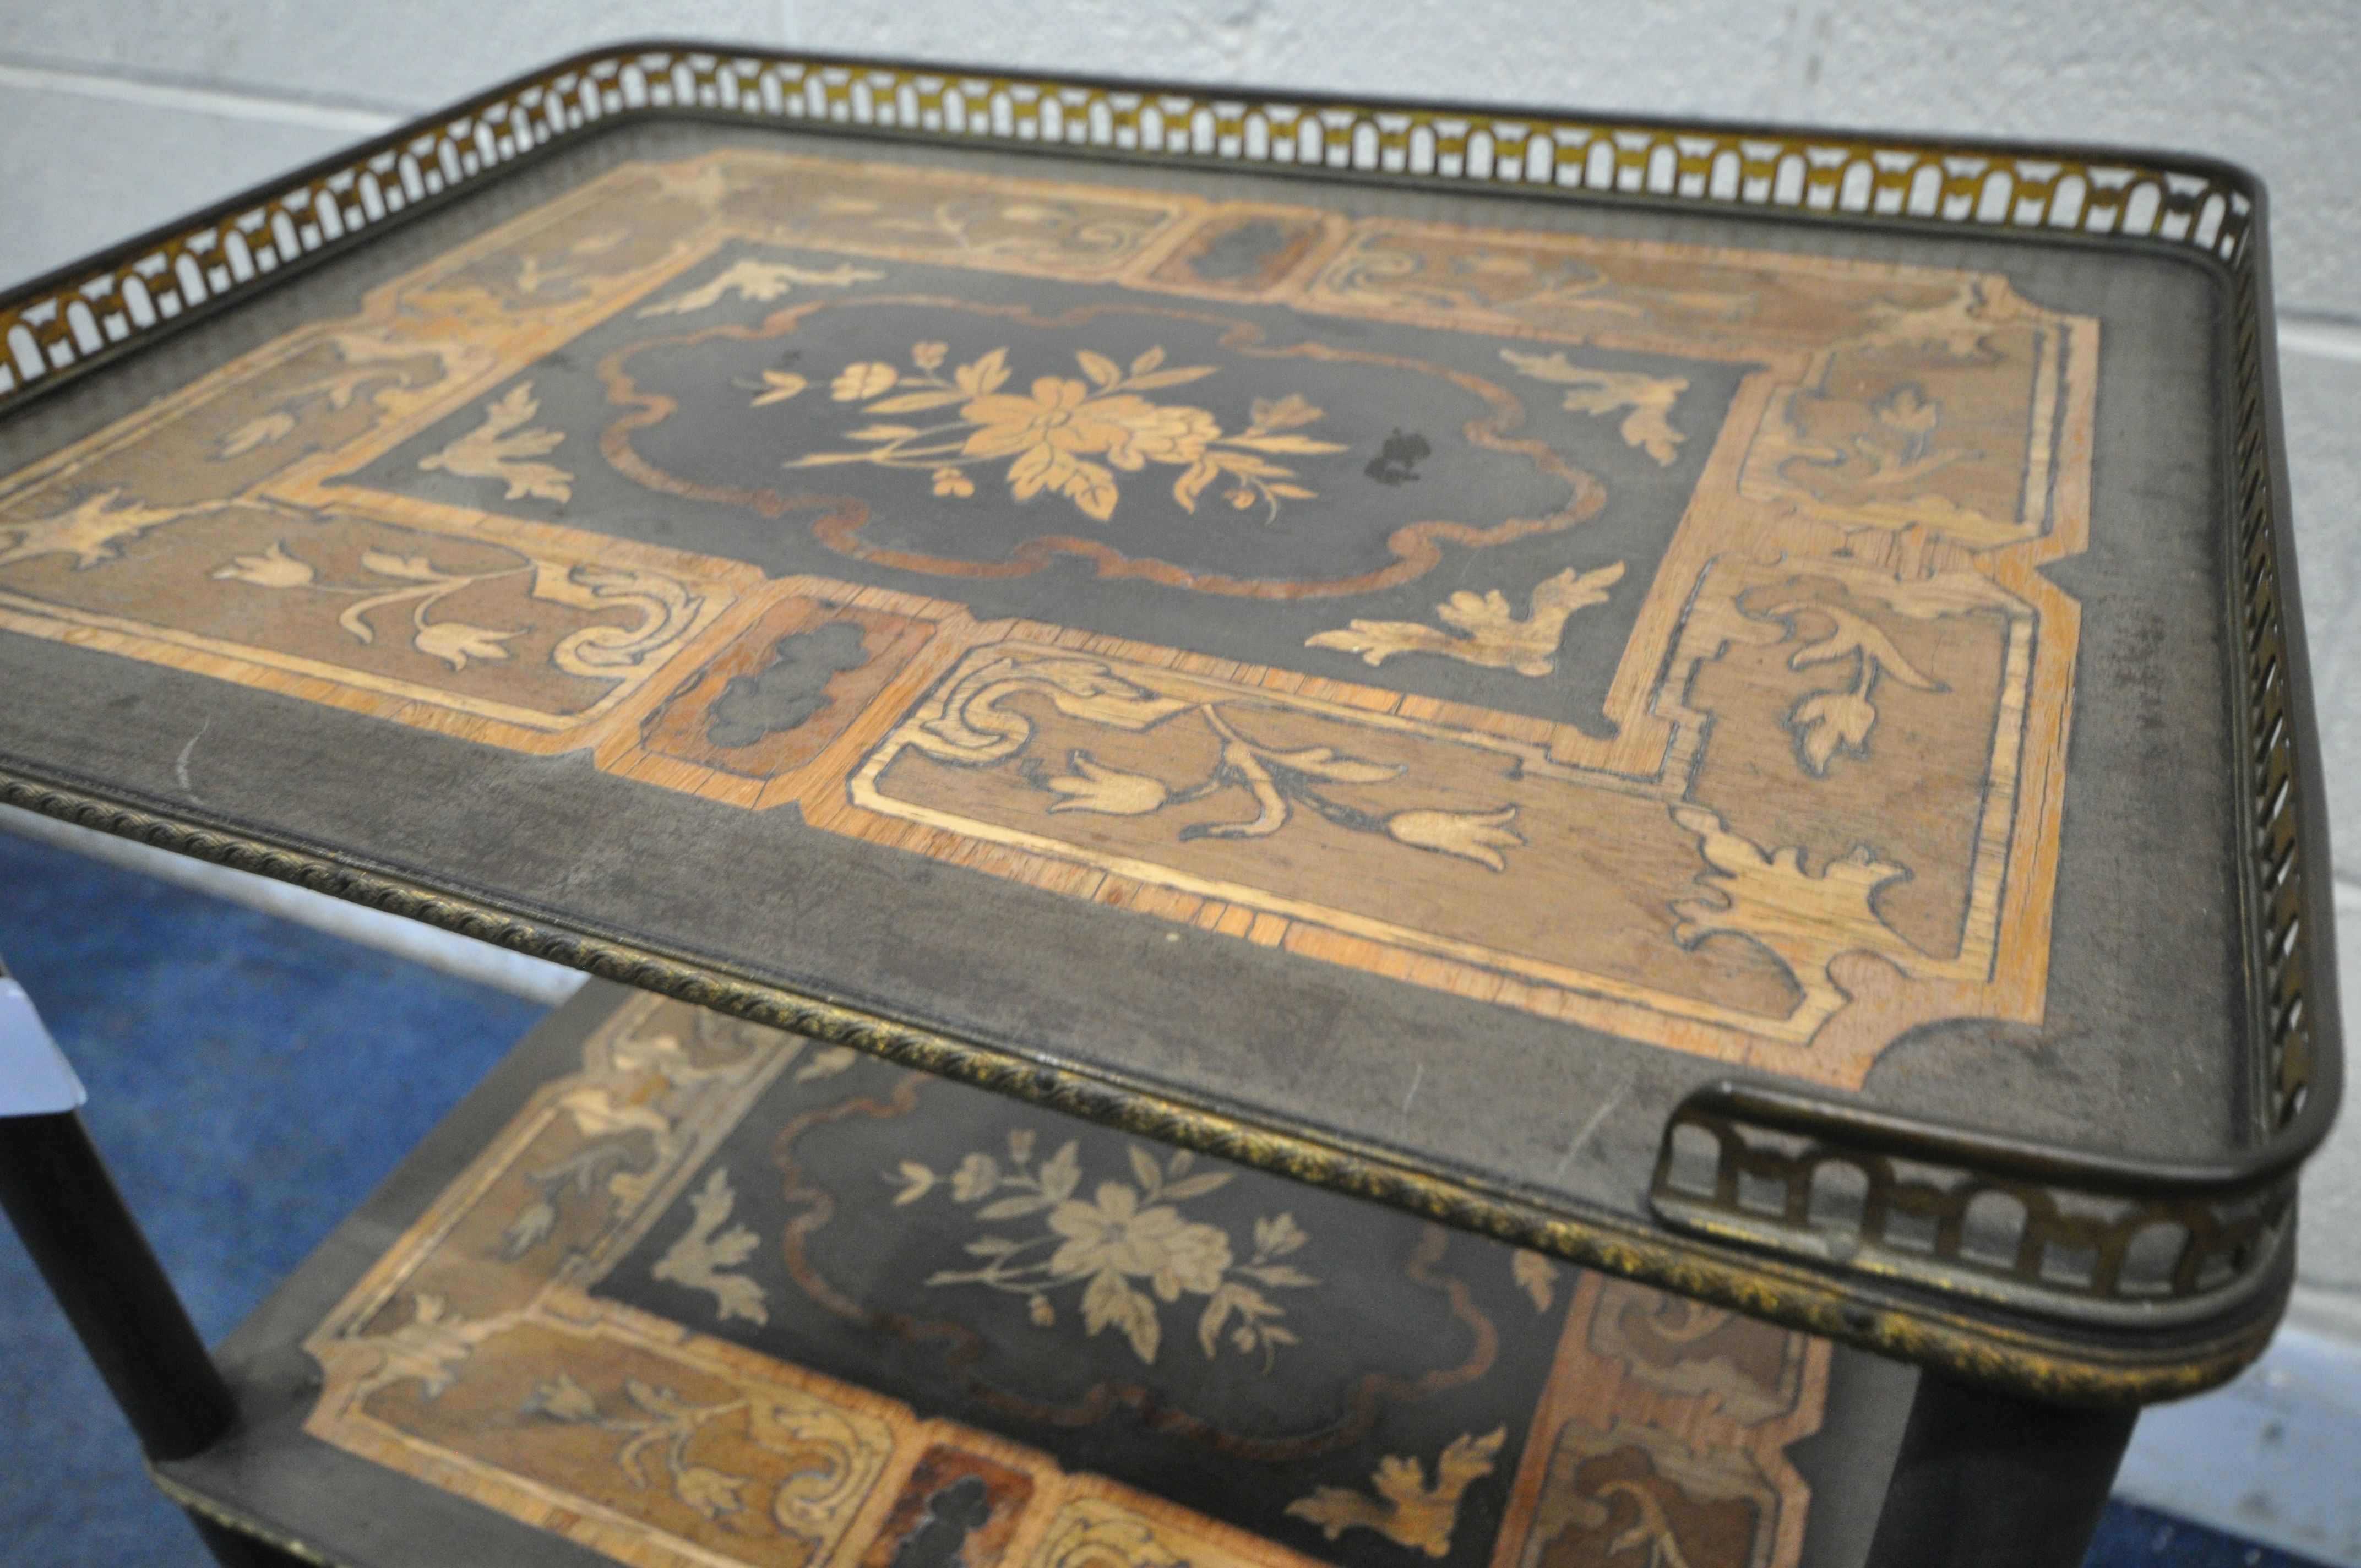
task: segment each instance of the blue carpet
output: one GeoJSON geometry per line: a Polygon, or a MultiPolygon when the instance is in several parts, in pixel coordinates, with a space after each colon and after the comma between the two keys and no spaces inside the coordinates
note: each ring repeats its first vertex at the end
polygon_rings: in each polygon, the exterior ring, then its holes
{"type": "MultiPolygon", "coordinates": [[[[216,1340],[263,1298],[539,1017],[539,1006],[262,915],[0,832],[0,948],[91,1090],[85,1118],[203,1332],[216,1340]]],[[[208,1561],[184,1520],[148,1483],[126,1430],[12,1234],[0,1250],[0,1563],[11,1568],[202,1568],[208,1561]]],[[[2120,1501],[2110,1507],[2085,1568],[2308,1568],[2303,1560],[2120,1501]]]]}
{"type": "MultiPolygon", "coordinates": [[[[85,1120],[204,1335],[218,1340],[287,1275],[543,1014],[539,1005],[203,895],[0,832],[0,948],[90,1090],[85,1120]]],[[[126,1429],[12,1233],[0,1243],[0,1563],[14,1568],[198,1568],[210,1561],[183,1519],[148,1482],[126,1429]]]]}
{"type": "Polygon", "coordinates": [[[2085,1564],[2087,1568],[2316,1568],[2312,1560],[2229,1535],[2146,1508],[2118,1500],[2110,1504],[2085,1564]]]}

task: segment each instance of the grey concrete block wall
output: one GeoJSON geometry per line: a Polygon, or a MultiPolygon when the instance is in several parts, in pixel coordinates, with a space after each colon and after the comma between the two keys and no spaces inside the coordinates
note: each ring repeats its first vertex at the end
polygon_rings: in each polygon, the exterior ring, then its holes
{"type": "MultiPolygon", "coordinates": [[[[557,55],[622,38],[667,34],[824,50],[1273,86],[2188,148],[2244,162],[2270,183],[2294,503],[2331,795],[2350,1032],[2361,1038],[2361,7],[2347,0],[2281,0],[2270,6],[2157,0],[2059,6],[2022,0],[0,0],[0,286],[28,277],[557,55]]],[[[2361,1113],[2354,1114],[2308,1180],[2303,1271],[2307,1284],[2361,1300],[2361,1113]]]]}

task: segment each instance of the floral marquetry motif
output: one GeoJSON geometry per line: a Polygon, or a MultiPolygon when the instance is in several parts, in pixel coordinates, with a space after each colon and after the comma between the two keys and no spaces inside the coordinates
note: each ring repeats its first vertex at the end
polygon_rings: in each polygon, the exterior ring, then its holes
{"type": "Polygon", "coordinates": [[[1370,1563],[1373,1550],[1443,1568],[1612,1562],[1651,1529],[1692,1568],[1791,1568],[1811,1497],[1784,1448],[1820,1429],[1828,1346],[1224,1162],[1146,1146],[1115,1132],[642,995],[575,1031],[575,1064],[546,1081],[304,1343],[325,1376],[305,1429],[314,1438],[642,1568],[830,1564],[840,1568],[1296,1568],[1370,1563]]]}
{"type": "MultiPolygon", "coordinates": [[[[1033,1129],[1012,1129],[1005,1159],[980,1151],[968,1154],[946,1183],[950,1198],[972,1209],[978,1224],[1038,1216],[1043,1234],[1025,1238],[982,1234],[961,1249],[977,1266],[939,1270],[925,1282],[928,1288],[971,1285],[1024,1296],[1030,1322],[1046,1329],[1059,1321],[1053,1293],[1081,1284],[1080,1312],[1088,1334],[1116,1328],[1143,1364],[1155,1363],[1165,1335],[1157,1303],[1203,1298],[1193,1335],[1209,1360],[1225,1347],[1260,1356],[1268,1372],[1279,1347],[1297,1341],[1283,1322],[1286,1308],[1262,1294],[1262,1288],[1306,1288],[1321,1283],[1283,1260],[1310,1239],[1286,1211],[1253,1221],[1251,1248],[1216,1226],[1186,1217],[1182,1204],[1228,1185],[1234,1173],[1221,1170],[1188,1174],[1193,1157],[1185,1149],[1159,1156],[1134,1146],[1126,1152],[1133,1182],[1102,1180],[1085,1196],[1073,1141],[1032,1169],[1033,1129]]],[[[920,1201],[938,1185],[932,1169],[906,1159],[899,1170],[907,1184],[895,1199],[896,1205],[920,1201]]]]}
{"type": "MultiPolygon", "coordinates": [[[[941,411],[956,416],[926,425],[873,424],[847,433],[847,439],[871,444],[859,451],[804,454],[787,466],[803,468],[851,463],[928,471],[937,495],[973,496],[968,466],[1005,460],[1010,497],[1020,503],[1046,492],[1065,497],[1089,518],[1108,521],[1120,498],[1115,469],[1135,474],[1152,463],[1181,467],[1170,490],[1174,503],[1192,512],[1210,484],[1225,483],[1222,496],[1237,510],[1261,506],[1267,521],[1276,521],[1281,499],[1313,499],[1295,473],[1265,455],[1334,453],[1345,446],[1288,432],[1318,420],[1323,412],[1298,395],[1255,400],[1249,425],[1227,434],[1205,410],[1184,403],[1153,403],[1140,393],[1183,385],[1215,373],[1215,366],[1166,367],[1161,345],[1144,349],[1126,368],[1086,348],[1074,356],[1087,379],[1041,375],[1021,391],[1002,391],[1011,379],[1005,347],[995,348],[942,377],[947,345],[922,342],[912,348],[913,371],[878,361],[850,365],[830,382],[829,395],[871,417],[941,411]]],[[[793,395],[785,380],[768,380],[758,405],[793,395]]]]}
{"type": "MultiPolygon", "coordinates": [[[[671,161],[629,159],[369,291],[356,311],[272,340],[0,488],[0,627],[218,677],[768,814],[763,832],[827,834],[1640,1042],[1832,1085],[1859,1085],[1888,1043],[1925,1021],[2041,1019],[2078,616],[2042,568],[2084,548],[2097,324],[2024,300],[1998,275],[1455,225],[1082,182],[730,148],[671,161]]],[[[1109,1283],[1084,1310],[1139,1343],[1154,1318],[1109,1283]]]]}

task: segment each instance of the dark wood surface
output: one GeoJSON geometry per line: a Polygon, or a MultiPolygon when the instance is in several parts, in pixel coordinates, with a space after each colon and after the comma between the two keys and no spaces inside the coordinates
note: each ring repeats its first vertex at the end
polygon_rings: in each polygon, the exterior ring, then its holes
{"type": "Polygon", "coordinates": [[[677,123],[596,137],[30,409],[0,430],[0,767],[654,952],[1635,1228],[1664,1116],[1690,1088],[1735,1070],[2085,1150],[2199,1157],[2240,1147],[2248,1058],[2222,560],[2221,279],[2188,260],[2097,250],[905,148],[677,123]]]}
{"type": "Polygon", "coordinates": [[[1614,1562],[1649,1541],[1699,1568],[1856,1563],[1866,1548],[1915,1379],[1892,1364],[1244,1168],[1154,1147],[1086,1123],[616,987],[596,983],[533,1035],[222,1349],[243,1416],[226,1444],[163,1471],[167,1487],[217,1517],[341,1563],[670,1562],[907,1563],[956,1537],[971,1563],[1254,1565],[1614,1562]]]}

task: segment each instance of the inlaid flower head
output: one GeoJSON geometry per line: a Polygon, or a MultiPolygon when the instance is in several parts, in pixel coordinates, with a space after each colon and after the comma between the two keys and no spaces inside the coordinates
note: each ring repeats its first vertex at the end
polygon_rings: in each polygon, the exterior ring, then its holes
{"type": "Polygon", "coordinates": [[[1085,513],[1104,521],[1112,513],[1117,494],[1112,481],[1076,484],[1105,470],[1075,460],[1103,454],[1115,468],[1136,472],[1150,460],[1172,464],[1192,463],[1222,431],[1207,411],[1186,405],[1159,406],[1131,393],[1091,398],[1086,382],[1071,378],[1037,378],[1028,395],[992,393],[970,400],[959,411],[974,427],[964,441],[961,455],[971,459],[1009,458],[1013,498],[1024,501],[1047,489],[1069,495],[1085,513]]]}
{"type": "Polygon", "coordinates": [[[1069,1199],[1049,1215],[1049,1227],[1065,1239],[1048,1266],[1052,1277],[1071,1277],[1108,1273],[1129,1277],[1147,1277],[1161,1299],[1174,1301],[1184,1291],[1209,1295],[1218,1288],[1234,1257],[1226,1235],[1213,1225],[1187,1221],[1175,1207],[1160,1204],[1140,1208],[1138,1191],[1127,1183],[1105,1182],[1098,1187],[1093,1202],[1069,1199]]]}
{"type": "Polygon", "coordinates": [[[1093,521],[1108,521],[1121,497],[1116,476],[1163,464],[1181,470],[1170,491],[1177,505],[1193,513],[1205,488],[1224,474],[1232,477],[1232,506],[1246,510],[1260,502],[1273,520],[1281,500],[1315,499],[1291,469],[1270,460],[1271,454],[1311,455],[1343,452],[1345,445],[1291,433],[1285,428],[1317,421],[1323,411],[1299,394],[1253,399],[1254,423],[1227,434],[1213,413],[1192,404],[1158,402],[1141,394],[1178,387],[1216,374],[1216,366],[1167,367],[1162,345],[1150,346],[1125,366],[1093,349],[1074,352],[1082,377],[1040,376],[1023,392],[1003,390],[1011,376],[1005,345],[944,372],[950,347],[939,341],[914,343],[908,371],[877,359],[848,364],[829,385],[835,401],[862,403],[865,415],[901,417],[956,409],[956,418],[935,423],[874,423],[849,432],[846,439],[873,444],[863,450],[805,453],[785,465],[794,468],[860,464],[928,470],[935,496],[972,497],[975,483],[963,472],[972,465],[1005,462],[1011,499],[1027,502],[1045,493],[1064,497],[1093,521]]]}

